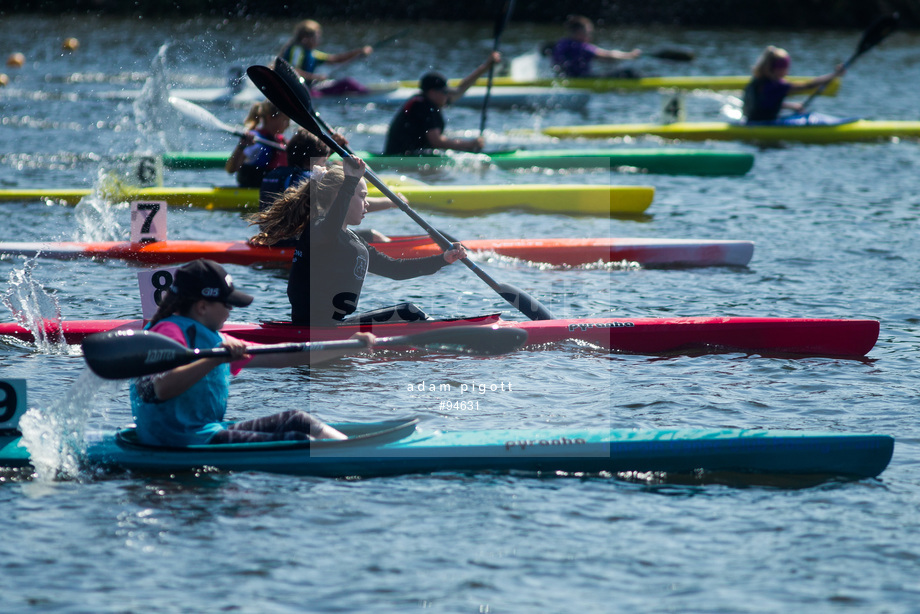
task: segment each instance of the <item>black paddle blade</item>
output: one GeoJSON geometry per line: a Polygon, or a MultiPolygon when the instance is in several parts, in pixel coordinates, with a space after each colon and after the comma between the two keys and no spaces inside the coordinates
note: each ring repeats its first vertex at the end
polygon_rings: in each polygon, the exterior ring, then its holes
{"type": "Polygon", "coordinates": [[[663,48],[657,50],[651,51],[648,55],[653,58],[676,62],[689,62],[695,60],[695,53],[692,51],[687,49],[673,48],[663,48]]]}
{"type": "Polygon", "coordinates": [[[899,24],[900,17],[899,13],[895,13],[880,17],[867,28],[860,41],[855,55],[859,55],[872,48],[886,38],[896,30],[899,24]]]}
{"type": "Polygon", "coordinates": [[[300,99],[279,74],[266,66],[254,65],[247,68],[247,74],[251,80],[259,89],[275,106],[292,120],[330,145],[335,142],[319,125],[310,111],[310,107],[303,104],[300,99]]]}
{"type": "Polygon", "coordinates": [[[552,313],[541,303],[529,294],[513,285],[509,284],[501,283],[497,289],[498,294],[531,320],[551,320],[555,319],[552,313]]]}
{"type": "Polygon", "coordinates": [[[491,356],[505,354],[519,349],[526,343],[527,335],[524,329],[477,326],[445,327],[444,328],[411,335],[401,338],[393,338],[394,343],[399,339],[404,339],[407,345],[432,351],[443,351],[458,354],[485,356],[491,356]]]}
{"type": "Polygon", "coordinates": [[[82,343],[84,357],[90,369],[99,376],[105,379],[125,379],[165,371],[197,360],[199,355],[173,340],[162,335],[148,331],[136,330],[117,330],[88,336],[82,343]]]}

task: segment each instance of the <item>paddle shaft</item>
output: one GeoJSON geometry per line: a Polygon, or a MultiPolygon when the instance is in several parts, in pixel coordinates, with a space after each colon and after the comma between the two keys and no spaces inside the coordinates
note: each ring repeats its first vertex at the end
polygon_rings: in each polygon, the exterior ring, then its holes
{"type": "MultiPolygon", "coordinates": [[[[370,45],[375,51],[381,48],[391,45],[410,32],[410,28],[406,28],[394,34],[384,38],[370,45]]],[[[356,57],[331,68],[327,74],[330,77],[357,59],[356,57]]]]}
{"type": "MultiPolygon", "coordinates": [[[[265,66],[251,66],[247,72],[253,82],[284,112],[296,122],[319,137],[334,151],[344,158],[353,157],[322,128],[315,117],[309,92],[302,80],[288,63],[278,57],[275,71],[265,66]]],[[[525,292],[508,284],[499,284],[467,258],[461,258],[463,263],[504,299],[531,320],[550,320],[555,318],[545,306],[525,292]]],[[[449,249],[451,244],[441,233],[432,227],[413,211],[410,206],[389,189],[373,172],[366,168],[366,175],[369,181],[378,188],[395,204],[421,226],[442,249],[449,249]]]]}
{"type": "MultiPolygon", "coordinates": [[[[205,109],[194,103],[180,98],[170,97],[169,101],[172,106],[187,116],[196,121],[200,124],[241,137],[247,136],[247,132],[229,125],[224,122],[205,109]]],[[[282,150],[286,149],[284,145],[275,141],[265,139],[257,135],[252,135],[254,141],[276,149],[282,150]]]]}
{"type": "MultiPolygon", "coordinates": [[[[842,65],[840,69],[836,73],[842,73],[860,56],[877,45],[890,35],[897,27],[899,19],[899,14],[895,13],[891,15],[882,16],[870,25],[863,34],[855,51],[842,65]]],[[[809,106],[814,99],[824,91],[831,81],[831,79],[820,85],[802,104],[803,111],[809,106]]]]}
{"type": "MultiPolygon", "coordinates": [[[[510,18],[513,8],[514,0],[508,0],[504,6],[503,14],[500,14],[495,26],[493,46],[493,52],[497,52],[499,48],[501,36],[510,18]]],[[[494,63],[490,63],[486,91],[483,100],[483,105],[481,113],[480,130],[480,137],[484,134],[485,127],[487,119],[487,110],[490,98],[494,74],[494,63]]]]}
{"type": "MultiPolygon", "coordinates": [[[[207,358],[228,358],[233,355],[227,347],[190,349],[173,339],[152,331],[118,330],[89,336],[83,342],[82,348],[87,364],[98,375],[106,379],[123,379],[163,372],[207,358]]],[[[450,326],[407,335],[377,338],[373,347],[413,347],[439,351],[477,355],[499,355],[518,349],[527,341],[527,332],[517,328],[494,328],[483,326],[450,326]]],[[[327,351],[333,350],[344,351],[365,349],[370,346],[364,339],[346,339],[317,342],[291,343],[247,347],[246,353],[251,355],[327,351]]]]}

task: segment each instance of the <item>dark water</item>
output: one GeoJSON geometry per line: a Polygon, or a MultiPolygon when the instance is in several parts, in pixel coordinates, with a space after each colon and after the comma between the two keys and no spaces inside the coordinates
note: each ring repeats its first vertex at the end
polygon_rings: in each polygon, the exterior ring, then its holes
{"type": "MultiPolygon", "coordinates": [[[[415,414],[437,428],[507,428],[552,425],[635,427],[757,427],[888,433],[897,438],[894,460],[880,479],[792,488],[787,484],[678,484],[643,475],[627,479],[536,479],[522,476],[449,474],[354,481],[212,473],[170,477],[98,476],[77,471],[56,452],[68,432],[119,427],[129,421],[126,387],[88,382],[75,348],[0,341],[1,377],[28,379],[32,445],[45,454],[38,476],[3,476],[0,503],[5,519],[0,564],[4,612],[240,611],[651,612],[918,611],[920,600],[918,437],[918,248],[917,142],[906,142],[755,149],[735,144],[692,145],[756,151],[755,169],[743,178],[700,178],[608,173],[483,173],[466,170],[428,179],[457,183],[560,182],[645,184],[657,187],[656,200],[643,220],[607,220],[511,213],[472,218],[426,215],[435,225],[459,237],[640,236],[755,240],[755,257],[748,268],[542,270],[515,262],[482,262],[493,276],[531,291],[562,317],[735,315],[874,318],[882,322],[879,342],[865,360],[765,358],[740,354],[656,357],[611,355],[573,346],[492,359],[363,357],[311,371],[246,372],[234,381],[230,415],[237,418],[298,406],[330,420],[375,420],[415,414]],[[421,382],[514,383],[514,394],[477,394],[478,411],[439,410],[440,397],[406,390],[421,382]],[[55,466],[68,477],[51,478],[55,466]]],[[[98,99],[97,92],[142,88],[164,42],[168,81],[183,87],[218,86],[229,63],[265,62],[288,35],[288,23],[7,18],[0,25],[4,50],[27,55],[25,68],[5,70],[13,82],[1,90],[0,186],[5,187],[93,187],[115,156],[140,150],[230,149],[233,140],[184,122],[168,109],[98,99]],[[69,35],[82,41],[78,53],[61,55],[59,42],[69,35]]],[[[792,52],[794,74],[821,74],[851,53],[860,33],[651,30],[623,30],[615,42],[622,47],[682,44],[698,51],[692,66],[643,60],[641,69],[656,74],[744,74],[764,44],[779,43],[792,52]]],[[[27,295],[34,286],[53,297],[65,319],[138,317],[136,267],[118,263],[0,260],[5,296],[47,312],[54,306],[27,295]]],[[[882,119],[915,119],[920,54],[915,36],[900,33],[855,63],[837,98],[821,98],[817,111],[882,119]]],[[[413,30],[413,39],[354,65],[352,75],[366,81],[416,77],[433,63],[450,74],[463,74],[491,48],[491,26],[431,24],[413,30]]],[[[124,206],[3,204],[1,240],[127,238],[128,216],[124,206]]],[[[506,306],[464,268],[456,265],[433,277],[398,283],[370,277],[363,307],[414,299],[433,315],[458,315],[503,310],[506,306]]],[[[595,96],[586,114],[489,112],[490,144],[572,147],[504,132],[552,124],[651,120],[661,111],[660,93],[595,96]]],[[[257,296],[253,307],[234,313],[241,320],[286,318],[285,278],[280,272],[230,267],[237,282],[257,296]]],[[[172,238],[245,238],[250,231],[238,213],[172,209],[169,222],[172,238]]],[[[323,117],[346,132],[357,148],[378,149],[391,110],[327,108],[323,117]]],[[[381,38],[405,25],[376,23],[351,31],[327,26],[328,49],[381,38]]],[[[509,56],[526,52],[556,32],[523,24],[508,29],[502,48],[509,56]]],[[[167,172],[167,185],[227,184],[225,172],[167,172]]],[[[690,119],[716,119],[722,100],[697,94],[687,99],[690,119]]],[[[396,211],[365,220],[387,233],[415,232],[412,222],[396,211]]],[[[475,132],[479,118],[475,110],[451,109],[448,130],[475,132]]],[[[246,108],[212,108],[226,122],[240,122],[246,108]]]]}

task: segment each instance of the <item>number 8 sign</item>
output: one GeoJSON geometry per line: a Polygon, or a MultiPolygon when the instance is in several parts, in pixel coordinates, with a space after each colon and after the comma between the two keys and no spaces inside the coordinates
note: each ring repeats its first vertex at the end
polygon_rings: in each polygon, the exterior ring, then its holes
{"type": "Polygon", "coordinates": [[[156,311],[162,299],[163,293],[172,285],[174,274],[178,267],[173,267],[148,271],[142,271],[138,273],[138,284],[140,293],[143,319],[148,320],[152,318],[156,311]]]}

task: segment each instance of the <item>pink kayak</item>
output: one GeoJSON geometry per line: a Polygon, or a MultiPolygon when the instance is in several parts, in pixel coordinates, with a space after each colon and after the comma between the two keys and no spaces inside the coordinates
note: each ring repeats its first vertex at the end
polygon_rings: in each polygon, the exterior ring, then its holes
{"type": "MultiPolygon", "coordinates": [[[[443,327],[463,325],[477,325],[521,328],[527,331],[529,348],[570,341],[587,343],[609,351],[639,354],[737,352],[764,354],[822,355],[857,358],[866,355],[878,340],[880,325],[876,320],[848,319],[734,317],[703,317],[563,319],[536,321],[508,321],[496,314],[470,318],[330,327],[312,327],[296,325],[287,322],[227,323],[222,331],[243,340],[265,344],[298,341],[318,341],[347,338],[357,331],[370,331],[379,337],[412,334],[443,327]]],[[[79,343],[88,335],[121,327],[141,328],[143,320],[93,320],[62,322],[48,320],[43,323],[43,331],[49,340],[79,343]]],[[[34,332],[17,324],[0,324],[0,334],[26,341],[34,341],[34,332]]]]}

